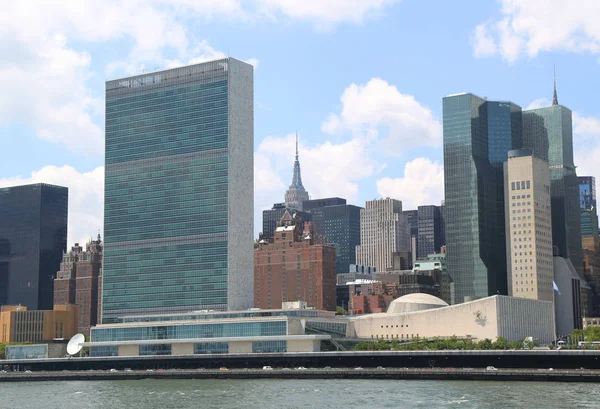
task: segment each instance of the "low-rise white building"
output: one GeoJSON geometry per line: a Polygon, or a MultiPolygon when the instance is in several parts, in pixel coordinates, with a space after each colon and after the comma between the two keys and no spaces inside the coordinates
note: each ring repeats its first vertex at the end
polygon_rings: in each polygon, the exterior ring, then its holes
{"type": "Polygon", "coordinates": [[[406,295],[395,300],[391,303],[386,313],[365,315],[350,318],[347,333],[347,337],[407,340],[416,338],[451,337],[472,338],[477,340],[488,339],[494,340],[498,337],[503,337],[510,341],[520,341],[527,337],[533,337],[543,344],[552,342],[555,338],[554,308],[552,302],[510,297],[498,295],[450,306],[442,300],[432,295],[419,293],[406,295]]]}

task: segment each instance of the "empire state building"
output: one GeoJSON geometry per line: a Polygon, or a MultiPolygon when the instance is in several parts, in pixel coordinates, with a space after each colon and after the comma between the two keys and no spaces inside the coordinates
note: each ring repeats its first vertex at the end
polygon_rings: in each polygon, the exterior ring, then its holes
{"type": "Polygon", "coordinates": [[[296,134],[296,152],[294,165],[293,178],[292,183],[288,189],[285,194],[285,201],[286,207],[298,210],[302,210],[303,202],[309,200],[309,194],[305,189],[302,183],[301,173],[299,160],[298,149],[298,137],[296,134]]]}

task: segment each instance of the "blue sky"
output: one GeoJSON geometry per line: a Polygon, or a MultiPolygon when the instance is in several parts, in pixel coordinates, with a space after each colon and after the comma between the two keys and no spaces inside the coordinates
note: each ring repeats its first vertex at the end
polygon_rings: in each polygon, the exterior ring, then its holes
{"type": "Polygon", "coordinates": [[[552,69],[556,64],[559,101],[573,110],[578,173],[600,176],[596,158],[600,150],[599,60],[600,54],[600,2],[593,0],[502,0],[498,1],[380,0],[110,0],[100,3],[87,0],[49,2],[41,1],[11,2],[0,16],[0,47],[4,54],[0,69],[0,186],[41,181],[70,186],[69,242],[80,241],[102,229],[104,80],[230,55],[255,64],[255,234],[260,230],[260,210],[282,200],[292,173],[294,134],[297,130],[301,139],[300,154],[304,183],[312,197],[341,196],[358,205],[383,195],[402,199],[406,209],[422,204],[439,203],[443,198],[441,100],[444,95],[466,91],[493,99],[510,100],[523,107],[547,105],[552,93],[552,69]]]}

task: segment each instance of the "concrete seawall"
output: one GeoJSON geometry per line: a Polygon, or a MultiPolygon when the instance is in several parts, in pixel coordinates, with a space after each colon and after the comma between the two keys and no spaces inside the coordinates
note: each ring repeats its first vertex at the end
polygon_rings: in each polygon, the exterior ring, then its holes
{"type": "Polygon", "coordinates": [[[363,369],[341,368],[339,369],[276,369],[272,370],[248,369],[214,370],[192,370],[146,371],[71,371],[49,372],[12,372],[0,373],[0,382],[17,382],[87,380],[93,381],[108,380],[174,379],[359,379],[402,380],[468,380],[491,381],[528,381],[561,382],[600,382],[600,370],[587,370],[509,369],[488,370],[464,368],[459,369],[421,368],[403,368],[363,369]]]}

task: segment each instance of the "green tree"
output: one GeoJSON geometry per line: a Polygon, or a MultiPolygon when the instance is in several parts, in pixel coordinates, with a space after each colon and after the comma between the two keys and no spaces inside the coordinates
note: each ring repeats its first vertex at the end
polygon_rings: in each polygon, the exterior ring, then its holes
{"type": "Polygon", "coordinates": [[[484,350],[489,350],[493,349],[493,344],[491,340],[486,338],[482,340],[477,343],[477,349],[484,350]]]}
{"type": "Polygon", "coordinates": [[[348,315],[348,311],[339,306],[337,306],[336,309],[336,315],[348,315]]]}
{"type": "Polygon", "coordinates": [[[509,344],[507,340],[503,337],[498,337],[493,343],[492,348],[496,350],[504,350],[509,349],[509,344]]]}

